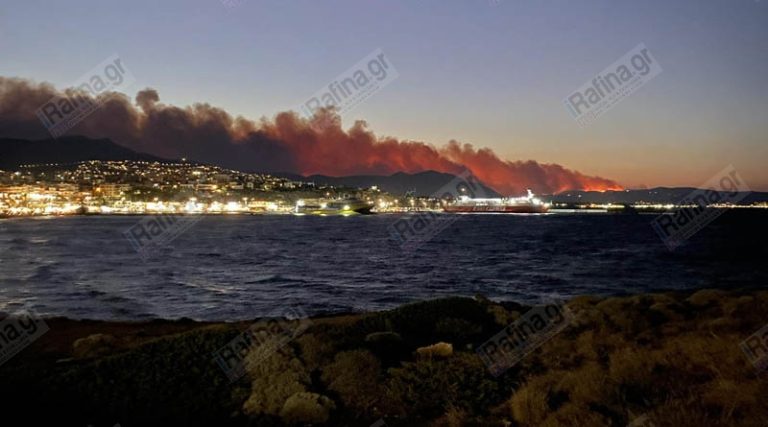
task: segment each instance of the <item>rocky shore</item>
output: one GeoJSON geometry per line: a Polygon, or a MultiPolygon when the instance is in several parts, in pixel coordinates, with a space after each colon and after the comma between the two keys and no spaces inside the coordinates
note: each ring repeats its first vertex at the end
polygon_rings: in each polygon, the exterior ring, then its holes
{"type": "Polygon", "coordinates": [[[207,323],[191,321],[109,322],[49,318],[44,320],[49,330],[0,367],[0,400],[4,416],[36,425],[125,426],[144,425],[293,425],[388,426],[411,425],[454,426],[763,426],[768,418],[768,383],[742,344],[748,339],[755,356],[759,356],[767,337],[752,337],[768,323],[768,290],[703,290],[690,293],[651,294],[606,298],[582,296],[558,305],[569,314],[553,329],[539,328],[529,307],[511,303],[497,303],[481,298],[449,298],[407,305],[386,312],[307,319],[276,319],[231,323],[207,323]],[[509,358],[503,370],[493,375],[488,365],[489,355],[509,358]],[[523,342],[516,342],[512,331],[525,330],[524,322],[531,322],[523,342]],[[489,354],[490,340],[498,344],[489,354]]]}

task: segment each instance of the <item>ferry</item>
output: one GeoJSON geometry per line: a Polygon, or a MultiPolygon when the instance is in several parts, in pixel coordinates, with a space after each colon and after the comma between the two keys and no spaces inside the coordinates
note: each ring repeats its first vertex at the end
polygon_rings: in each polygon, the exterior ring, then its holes
{"type": "Polygon", "coordinates": [[[468,196],[460,196],[455,202],[444,207],[444,212],[457,213],[546,213],[549,209],[549,205],[543,202],[533,194],[533,192],[529,189],[526,196],[520,197],[490,198],[471,198],[468,196]]]}

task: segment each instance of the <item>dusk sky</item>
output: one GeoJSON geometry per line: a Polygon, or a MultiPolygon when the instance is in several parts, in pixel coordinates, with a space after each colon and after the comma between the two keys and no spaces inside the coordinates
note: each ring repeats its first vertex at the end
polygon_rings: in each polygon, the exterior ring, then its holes
{"type": "Polygon", "coordinates": [[[0,76],[27,78],[62,88],[116,52],[136,78],[133,93],[148,86],[158,91],[162,103],[183,106],[202,101],[253,119],[294,108],[377,48],[383,51],[400,76],[343,117],[345,127],[362,118],[376,134],[443,145],[450,140],[491,148],[503,159],[558,163],[581,172],[613,179],[625,186],[697,186],[732,163],[752,189],[768,189],[768,0],[608,1],[534,0],[414,1],[338,1],[234,0],[230,7],[217,0],[107,2],[76,0],[64,2],[25,0],[5,0],[0,7],[0,76]],[[642,42],[664,71],[588,126],[581,128],[563,106],[563,99],[642,42]]]}

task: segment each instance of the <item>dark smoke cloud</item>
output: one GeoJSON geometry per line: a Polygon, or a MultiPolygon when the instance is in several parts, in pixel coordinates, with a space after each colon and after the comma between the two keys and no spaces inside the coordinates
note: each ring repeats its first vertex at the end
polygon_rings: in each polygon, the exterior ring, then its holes
{"type": "MultiPolygon", "coordinates": [[[[104,105],[67,133],[98,138],[105,137],[135,150],[169,158],[182,157],[247,171],[286,172],[340,176],[358,174],[390,174],[401,171],[411,173],[429,170],[458,174],[466,167],[481,180],[503,194],[518,194],[529,188],[540,193],[550,193],[573,189],[601,190],[622,188],[614,181],[582,174],[555,164],[543,164],[533,161],[509,161],[500,159],[492,150],[452,141],[440,148],[421,142],[376,136],[363,121],[357,121],[347,130],[342,129],[339,117],[332,111],[321,111],[310,120],[291,112],[278,113],[273,119],[252,120],[232,116],[221,109],[202,102],[183,108],[161,103],[159,95],[154,89],[145,89],[138,93],[134,102],[122,94],[111,96],[104,105]]],[[[0,77],[0,136],[31,139],[49,138],[49,134],[34,112],[59,92],[49,84],[38,84],[22,79],[0,77]]]]}

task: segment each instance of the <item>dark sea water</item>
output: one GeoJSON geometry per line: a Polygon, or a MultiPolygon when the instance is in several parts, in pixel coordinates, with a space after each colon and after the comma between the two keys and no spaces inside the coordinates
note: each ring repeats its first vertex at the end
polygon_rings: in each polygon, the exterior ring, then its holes
{"type": "Polygon", "coordinates": [[[695,235],[686,246],[670,253],[649,224],[655,215],[577,214],[519,215],[458,215],[450,226],[412,252],[404,252],[390,236],[388,227],[401,215],[383,215],[344,217],[248,216],[210,216],[202,218],[184,233],[143,260],[122,233],[142,218],[110,216],[12,219],[0,220],[0,310],[13,311],[24,306],[46,316],[101,319],[191,318],[205,320],[253,319],[285,306],[299,307],[310,314],[369,311],[395,307],[403,303],[452,295],[471,296],[480,293],[492,299],[530,302],[557,296],[624,294],[663,290],[715,287],[768,287],[768,212],[739,210],[726,213],[695,235]]]}

